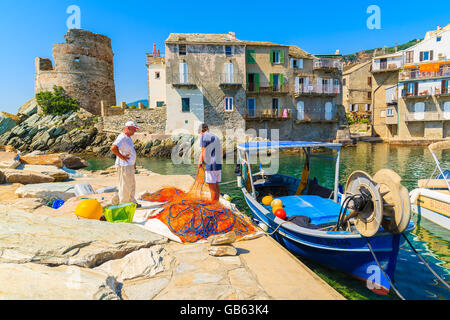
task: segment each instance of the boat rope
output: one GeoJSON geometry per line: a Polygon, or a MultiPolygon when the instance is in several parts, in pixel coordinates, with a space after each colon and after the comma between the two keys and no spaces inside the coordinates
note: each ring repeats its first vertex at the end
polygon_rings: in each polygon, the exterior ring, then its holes
{"type": "Polygon", "coordinates": [[[406,300],[400,293],[396,288],[390,279],[386,274],[380,263],[377,258],[369,241],[365,236],[361,235],[361,237],[365,239],[367,243],[369,249],[373,257],[379,268],[382,272],[385,277],[388,281],[391,287],[395,292],[400,299],[402,300],[406,300]]]}
{"type": "Polygon", "coordinates": [[[232,183],[236,183],[236,180],[233,180],[225,182],[220,182],[219,185],[224,185],[232,183]]]}
{"type": "Polygon", "coordinates": [[[403,232],[402,234],[403,236],[411,248],[419,258],[425,265],[433,274],[447,289],[450,289],[450,288],[449,284],[442,279],[429,265],[420,254],[413,246],[409,240],[403,232]]]}
{"type": "MultiPolygon", "coordinates": [[[[274,234],[281,226],[282,225],[291,221],[284,221],[278,225],[274,230],[274,231],[270,233],[263,231],[265,234],[266,235],[270,236],[274,234]]],[[[272,227],[268,225],[269,228],[273,229],[272,227]]]]}

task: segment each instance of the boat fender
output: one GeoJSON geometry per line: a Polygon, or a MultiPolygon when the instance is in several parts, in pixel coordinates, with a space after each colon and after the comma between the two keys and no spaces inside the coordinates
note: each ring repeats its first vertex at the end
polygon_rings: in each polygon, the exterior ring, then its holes
{"type": "Polygon", "coordinates": [[[257,225],[265,232],[269,231],[268,230],[268,226],[262,222],[257,225]]]}

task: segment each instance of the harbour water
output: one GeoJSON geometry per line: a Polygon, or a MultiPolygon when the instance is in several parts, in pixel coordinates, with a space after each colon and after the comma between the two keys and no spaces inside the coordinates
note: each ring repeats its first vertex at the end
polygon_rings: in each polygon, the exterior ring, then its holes
{"type": "MultiPolygon", "coordinates": [[[[382,143],[358,143],[358,145],[343,148],[341,154],[341,166],[340,183],[345,187],[346,180],[350,173],[356,170],[362,170],[372,175],[382,168],[388,168],[397,172],[402,178],[402,184],[410,191],[416,187],[418,179],[427,179],[434,170],[435,164],[430,153],[426,147],[418,146],[395,146],[382,143]]],[[[420,261],[411,249],[407,245],[400,250],[395,276],[395,285],[406,299],[450,299],[450,292],[439,282],[434,277],[420,261]]],[[[450,278],[450,232],[424,219],[418,220],[413,216],[417,226],[409,237],[414,246],[438,274],[449,284],[450,278]]],[[[298,257],[315,272],[348,299],[398,299],[392,291],[388,296],[379,296],[366,289],[363,283],[342,273],[316,264],[298,257]]],[[[195,176],[197,169],[195,164],[182,164],[174,165],[170,159],[139,158],[137,164],[160,174],[188,174],[195,176]]],[[[334,179],[334,162],[323,157],[311,159],[311,177],[317,177],[320,183],[328,187],[332,187],[334,179]]],[[[281,154],[280,159],[279,172],[300,177],[303,164],[300,154],[281,154]]],[[[221,186],[221,192],[229,194],[234,202],[242,211],[249,213],[242,196],[235,183],[231,182],[221,186]]],[[[92,170],[105,169],[114,163],[114,159],[96,158],[87,159],[92,170]]],[[[233,164],[225,164],[223,167],[222,182],[236,181],[233,164]]],[[[450,150],[445,150],[437,154],[443,168],[450,168],[450,150]]],[[[323,155],[332,155],[330,150],[323,155]]]]}

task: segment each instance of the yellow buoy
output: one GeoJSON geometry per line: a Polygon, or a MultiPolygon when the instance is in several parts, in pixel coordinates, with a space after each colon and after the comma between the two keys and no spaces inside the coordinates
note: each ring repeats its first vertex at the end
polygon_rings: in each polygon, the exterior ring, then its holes
{"type": "Polygon", "coordinates": [[[271,202],[271,206],[273,207],[278,206],[282,206],[282,200],[280,199],[275,199],[271,202]]]}
{"type": "Polygon", "coordinates": [[[283,209],[282,206],[272,206],[272,213],[276,214],[274,213],[279,209],[283,209]]]}
{"type": "Polygon", "coordinates": [[[263,196],[262,201],[263,205],[267,205],[266,206],[270,205],[273,200],[273,197],[269,195],[264,197],[263,196]]]}
{"type": "Polygon", "coordinates": [[[93,199],[83,199],[77,206],[75,210],[75,214],[78,216],[83,218],[99,220],[101,218],[103,210],[101,205],[97,200],[93,199]]]}

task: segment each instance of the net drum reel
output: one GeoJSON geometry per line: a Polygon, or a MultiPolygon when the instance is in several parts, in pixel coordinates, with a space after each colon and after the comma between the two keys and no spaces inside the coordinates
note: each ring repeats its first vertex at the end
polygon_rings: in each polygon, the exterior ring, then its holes
{"type": "Polygon", "coordinates": [[[337,225],[337,230],[345,225],[353,218],[353,222],[358,232],[365,237],[370,237],[376,234],[381,225],[387,232],[394,233],[400,233],[404,231],[408,225],[411,217],[410,212],[411,208],[409,194],[407,189],[401,185],[401,177],[396,173],[389,169],[381,169],[372,177],[364,171],[354,171],[348,178],[345,189],[344,198],[342,204],[345,213],[345,209],[351,209],[350,213],[343,218],[339,217],[337,225]]]}

